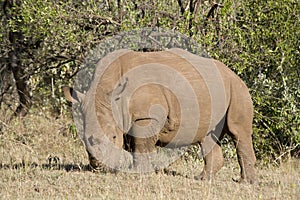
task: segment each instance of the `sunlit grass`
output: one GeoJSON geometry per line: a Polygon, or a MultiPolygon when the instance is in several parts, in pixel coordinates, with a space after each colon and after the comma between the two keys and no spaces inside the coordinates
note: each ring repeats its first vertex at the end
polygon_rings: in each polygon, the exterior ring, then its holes
{"type": "Polygon", "coordinates": [[[78,137],[70,129],[73,123],[71,119],[62,117],[57,119],[50,117],[45,117],[30,115],[21,120],[7,121],[5,115],[1,119],[0,146],[0,189],[1,199],[90,199],[94,198],[101,199],[294,199],[300,199],[300,161],[295,159],[290,160],[277,167],[271,165],[267,167],[258,165],[257,170],[260,182],[256,185],[238,184],[231,180],[239,178],[239,168],[235,158],[226,159],[226,163],[213,182],[194,181],[192,176],[200,174],[204,162],[186,157],[175,162],[167,169],[176,171],[179,175],[169,175],[161,172],[157,173],[140,174],[93,172],[87,170],[88,161],[86,153],[78,137]]]}

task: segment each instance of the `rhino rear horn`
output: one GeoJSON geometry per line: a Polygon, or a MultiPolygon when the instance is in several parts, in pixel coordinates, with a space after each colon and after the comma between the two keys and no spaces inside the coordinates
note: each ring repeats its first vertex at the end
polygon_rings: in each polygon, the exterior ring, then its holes
{"type": "Polygon", "coordinates": [[[84,97],[84,94],[81,93],[75,90],[71,87],[64,86],[63,88],[65,99],[66,97],[67,101],[74,103],[81,103],[84,97]]]}

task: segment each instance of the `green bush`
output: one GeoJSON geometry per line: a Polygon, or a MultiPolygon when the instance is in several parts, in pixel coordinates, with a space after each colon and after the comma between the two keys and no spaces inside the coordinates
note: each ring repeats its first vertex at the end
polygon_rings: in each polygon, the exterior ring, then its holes
{"type": "MultiPolygon", "coordinates": [[[[250,89],[255,108],[254,129],[254,145],[258,158],[278,161],[282,158],[290,155],[299,157],[300,149],[300,116],[299,99],[300,95],[299,62],[300,31],[299,26],[299,0],[271,0],[267,1],[249,0],[231,0],[217,1],[218,5],[208,1],[190,1],[170,0],[154,1],[150,0],[126,1],[117,0],[99,1],[77,1],[73,0],[57,1],[48,1],[32,0],[24,1],[10,0],[6,1],[1,0],[2,7],[8,9],[1,13],[0,42],[1,76],[1,100],[2,104],[9,102],[8,98],[3,98],[4,94],[15,90],[5,90],[7,81],[5,78],[10,71],[7,67],[11,61],[8,52],[15,52],[14,46],[19,45],[18,55],[24,70],[20,72],[28,78],[27,86],[30,91],[34,105],[39,110],[50,110],[57,113],[65,111],[66,103],[62,96],[60,86],[71,82],[83,63],[84,59],[91,49],[105,39],[119,32],[145,27],[159,27],[171,30],[175,30],[192,38],[205,48],[211,57],[221,60],[237,73],[246,83],[250,89]],[[17,32],[22,34],[22,38],[16,41],[9,40],[9,35],[17,32]]],[[[15,82],[10,81],[12,88],[15,82]]]]}

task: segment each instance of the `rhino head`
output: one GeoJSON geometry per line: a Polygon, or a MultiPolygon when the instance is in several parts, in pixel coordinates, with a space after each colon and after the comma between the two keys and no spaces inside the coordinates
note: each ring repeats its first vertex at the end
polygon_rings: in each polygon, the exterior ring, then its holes
{"type": "Polygon", "coordinates": [[[105,166],[114,169],[129,168],[132,157],[130,153],[123,150],[123,134],[121,130],[117,126],[112,123],[114,121],[111,110],[108,106],[101,106],[101,110],[95,108],[95,104],[100,103],[95,100],[95,96],[93,90],[90,90],[85,94],[82,93],[69,87],[63,87],[65,98],[75,106],[78,107],[79,114],[82,125],[82,133],[80,133],[81,139],[87,151],[89,157],[90,165],[94,168],[99,168],[105,166]]]}

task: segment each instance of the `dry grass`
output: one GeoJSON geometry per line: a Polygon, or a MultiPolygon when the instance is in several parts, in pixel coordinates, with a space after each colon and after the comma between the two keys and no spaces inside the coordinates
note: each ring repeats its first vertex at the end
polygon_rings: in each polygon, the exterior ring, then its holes
{"type": "Polygon", "coordinates": [[[72,124],[71,120],[67,118],[54,119],[31,115],[22,120],[15,120],[11,122],[5,121],[5,114],[0,117],[0,175],[1,179],[0,186],[0,199],[7,199],[131,199],[246,199],[300,199],[300,161],[295,159],[287,162],[278,167],[271,166],[267,167],[257,167],[260,181],[258,185],[237,184],[231,179],[239,177],[239,169],[236,160],[227,161],[225,166],[219,173],[215,181],[213,183],[197,181],[184,176],[192,177],[200,173],[203,163],[199,161],[185,160],[180,160],[170,166],[168,170],[174,170],[183,175],[172,176],[163,173],[139,174],[92,172],[85,170],[88,163],[85,151],[77,136],[72,133],[69,128],[72,124]]]}

